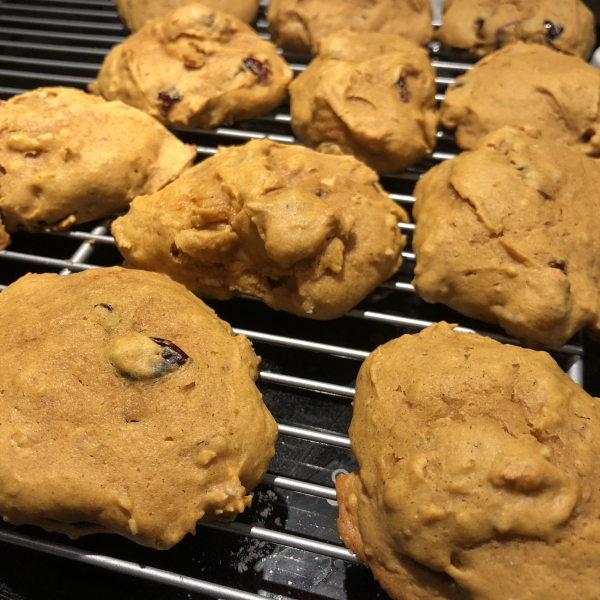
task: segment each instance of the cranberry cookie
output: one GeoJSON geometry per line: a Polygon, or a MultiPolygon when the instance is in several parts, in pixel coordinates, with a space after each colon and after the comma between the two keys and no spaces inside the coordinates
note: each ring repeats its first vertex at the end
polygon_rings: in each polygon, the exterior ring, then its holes
{"type": "Polygon", "coordinates": [[[542,44],[566,53],[588,58],[595,46],[595,30],[594,15],[581,0],[527,0],[518,2],[503,0],[443,0],[443,24],[435,33],[435,37],[445,45],[456,48],[464,49],[477,56],[482,56],[519,40],[529,43],[542,44]]]}
{"type": "Polygon", "coordinates": [[[50,274],[26,275],[0,293],[0,360],[0,515],[11,524],[32,524],[76,538],[89,533],[117,533],[141,544],[160,549],[175,545],[187,533],[195,533],[197,521],[229,521],[251,504],[250,490],[259,483],[274,452],[277,427],[254,383],[259,361],[245,336],[237,335],[192,293],[163,275],[114,267],[64,276],[50,274]]]}
{"type": "Polygon", "coordinates": [[[118,247],[128,263],[137,267],[166,273],[202,297],[228,299],[240,293],[256,296],[273,308],[316,319],[329,319],[341,316],[397,270],[402,260],[401,251],[406,241],[398,227],[399,222],[407,222],[408,216],[379,186],[376,173],[352,157],[324,155],[300,146],[278,144],[263,138],[239,147],[220,148],[217,154],[189,170],[188,176],[157,194],[136,198],[126,215],[113,222],[112,230],[118,247]]]}
{"type": "Polygon", "coordinates": [[[264,40],[249,26],[232,16],[194,2],[162,17],[149,22],[122,43],[114,46],[105,58],[96,81],[88,86],[91,91],[110,100],[119,99],[149,114],[162,122],[178,126],[203,127],[210,128],[263,114],[274,108],[287,97],[287,88],[293,74],[286,62],[278,56],[274,45],[264,40]]]}
{"type": "MultiPolygon", "coordinates": [[[[182,143],[165,128],[147,115],[120,102],[109,102],[76,89],[56,87],[37,89],[0,102],[0,217],[7,233],[13,233],[19,230],[38,231],[65,229],[72,225],[100,218],[125,209],[134,197],[156,191],[175,179],[191,164],[196,155],[196,148],[182,143]]],[[[0,249],[9,244],[8,234],[0,235],[0,249]]]]}
{"type": "Polygon", "coordinates": [[[575,333],[586,326],[594,335],[600,333],[600,200],[600,169],[595,161],[571,147],[544,139],[532,139],[518,129],[504,128],[486,136],[477,147],[433,168],[416,185],[413,215],[416,225],[413,242],[416,259],[414,286],[419,295],[429,302],[441,302],[469,316],[498,324],[511,334],[531,344],[562,345],[575,333]]]}
{"type": "Polygon", "coordinates": [[[294,132],[299,139],[320,151],[330,153],[351,154],[379,172],[397,172],[416,162],[435,145],[437,126],[435,71],[425,50],[409,41],[391,33],[354,33],[345,29],[320,40],[318,55],[290,85],[291,123],[294,132]]]}
{"type": "Polygon", "coordinates": [[[360,469],[336,480],[340,513],[338,526],[345,542],[368,566],[393,599],[436,599],[593,600],[600,586],[600,494],[599,458],[600,403],[571,380],[548,354],[499,343],[476,335],[454,331],[445,323],[439,323],[416,335],[405,335],[376,349],[364,362],[357,379],[353,415],[349,435],[360,469]]]}

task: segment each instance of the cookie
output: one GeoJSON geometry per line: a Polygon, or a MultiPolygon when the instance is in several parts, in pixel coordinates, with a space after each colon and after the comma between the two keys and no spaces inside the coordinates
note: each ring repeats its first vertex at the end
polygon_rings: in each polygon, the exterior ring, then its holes
{"type": "Polygon", "coordinates": [[[274,45],[262,39],[252,28],[233,16],[209,8],[195,2],[148,23],[122,43],[114,46],[105,58],[96,81],[89,85],[89,90],[110,100],[118,99],[147,113],[159,120],[170,125],[209,128],[259,116],[274,108],[287,97],[287,87],[292,78],[292,73],[286,62],[278,56],[274,45]]]}
{"type": "Polygon", "coordinates": [[[178,177],[192,162],[196,155],[196,147],[182,143],[161,125],[146,115],[119,102],[109,102],[73,88],[52,87],[37,89],[0,102],[0,218],[7,233],[0,236],[0,249],[9,244],[8,234],[21,230],[42,231],[65,229],[72,225],[100,218],[125,209],[133,198],[142,194],[153,193],[178,177]]]}
{"type": "Polygon", "coordinates": [[[431,39],[433,34],[431,6],[429,0],[338,0],[331,2],[320,0],[270,0],[267,16],[271,35],[276,44],[285,50],[301,54],[316,53],[320,39],[340,29],[346,29],[357,32],[369,31],[396,34],[406,38],[420,45],[426,45],[431,39]]]}
{"type": "Polygon", "coordinates": [[[600,584],[600,497],[599,450],[596,441],[600,435],[600,403],[571,380],[548,354],[499,343],[473,334],[461,333],[440,322],[415,335],[405,335],[374,350],[362,365],[357,380],[350,439],[360,469],[346,476],[340,475],[336,482],[340,512],[338,526],[343,539],[370,568],[392,599],[504,599],[593,600],[600,584]]]}
{"type": "Polygon", "coordinates": [[[579,58],[560,53],[540,45],[530,45],[518,42],[493,53],[479,61],[470,71],[459,77],[448,89],[440,108],[440,121],[445,128],[456,129],[457,144],[464,149],[471,149],[486,134],[507,125],[519,127],[535,135],[540,135],[552,141],[557,140],[577,147],[587,154],[600,157],[600,116],[598,107],[600,94],[600,71],[579,58]]]}
{"type": "Polygon", "coordinates": [[[290,85],[291,128],[300,140],[322,152],[345,154],[351,154],[379,172],[397,172],[416,162],[435,146],[437,123],[435,72],[426,51],[412,42],[390,33],[355,33],[345,30],[320,39],[318,55],[290,85]]]}
{"type": "Polygon", "coordinates": [[[128,263],[136,267],[166,273],[201,297],[228,299],[240,293],[256,296],[273,308],[316,319],[329,319],[341,316],[398,269],[405,240],[397,225],[408,220],[406,213],[389,198],[379,185],[376,173],[352,157],[327,156],[300,146],[279,144],[263,139],[251,141],[243,146],[220,148],[216,155],[190,169],[186,177],[159,193],[138,198],[133,202],[128,213],[113,223],[112,230],[117,246],[128,263]]]}
{"type": "Polygon", "coordinates": [[[0,354],[3,366],[0,377],[0,515],[11,524],[32,524],[76,538],[91,533],[117,533],[141,544],[160,549],[174,545],[187,533],[194,533],[197,521],[229,521],[251,504],[250,490],[259,483],[273,454],[277,428],[255,385],[258,360],[245,336],[235,336],[229,326],[192,293],[163,275],[114,267],[65,276],[50,274],[26,275],[0,293],[0,354]]]}
{"type": "MultiPolygon", "coordinates": [[[[130,30],[134,32],[141,28],[148,20],[163,16],[189,3],[191,0],[114,0],[121,18],[130,30]]],[[[230,14],[247,23],[252,23],[257,16],[259,4],[258,0],[203,0],[202,4],[212,9],[230,14]]]]}
{"type": "Polygon", "coordinates": [[[482,56],[516,41],[545,45],[560,51],[587,59],[595,47],[595,30],[594,15],[586,5],[579,0],[528,0],[517,3],[504,0],[445,0],[443,4],[443,23],[435,33],[435,38],[442,42],[445,46],[463,49],[476,56],[482,56]]]}
{"type": "Polygon", "coordinates": [[[600,333],[600,240],[597,234],[600,224],[600,170],[596,161],[566,145],[544,139],[532,139],[519,130],[504,128],[486,136],[475,150],[463,153],[433,168],[416,185],[413,215],[416,225],[413,241],[416,263],[414,285],[418,294],[428,302],[442,302],[468,316],[499,324],[510,334],[531,344],[562,345],[575,333],[586,326],[592,335],[600,333]]]}

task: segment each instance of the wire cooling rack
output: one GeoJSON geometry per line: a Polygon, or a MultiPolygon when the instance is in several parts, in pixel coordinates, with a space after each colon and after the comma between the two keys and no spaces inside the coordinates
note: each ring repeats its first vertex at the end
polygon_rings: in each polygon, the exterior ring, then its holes
{"type": "MultiPolygon", "coordinates": [[[[356,468],[347,435],[356,375],[363,359],[375,347],[406,332],[412,333],[443,319],[507,343],[515,343],[498,328],[465,318],[441,305],[428,305],[417,297],[411,284],[414,256],[408,244],[400,271],[343,318],[328,322],[316,322],[273,311],[255,299],[240,297],[227,302],[209,301],[220,316],[250,338],[262,360],[258,385],[280,428],[277,450],[268,472],[254,494],[253,507],[230,525],[199,525],[198,532],[167,552],[153,551],[116,536],[91,536],[75,541],[31,527],[0,526],[0,598],[14,599],[125,598],[220,598],[231,600],[271,597],[304,600],[387,598],[365,567],[344,548],[336,529],[335,476],[356,468]]],[[[108,49],[127,35],[111,0],[30,0],[24,3],[0,1],[0,99],[40,86],[61,85],[83,88],[93,80],[108,49]]],[[[15,234],[8,250],[0,252],[0,289],[27,272],[67,273],[122,263],[110,232],[111,218],[76,227],[73,231],[43,234],[15,234]]],[[[185,142],[197,144],[199,161],[215,153],[218,145],[231,145],[266,136],[283,143],[294,143],[288,106],[283,105],[266,116],[213,130],[180,129],[176,132],[185,142]]],[[[381,182],[392,198],[411,212],[413,183],[431,166],[457,154],[453,136],[441,131],[436,151],[403,173],[382,178],[381,182]]],[[[446,86],[472,65],[452,55],[445,55],[431,45],[432,62],[437,69],[438,100],[442,99],[446,86]]],[[[581,335],[552,354],[560,364],[577,382],[584,384],[585,351],[581,335]]],[[[284,55],[296,73],[305,68],[307,57],[284,55]]],[[[267,38],[264,2],[255,25],[261,36],[267,38]]],[[[410,240],[414,225],[401,225],[410,240]]]]}

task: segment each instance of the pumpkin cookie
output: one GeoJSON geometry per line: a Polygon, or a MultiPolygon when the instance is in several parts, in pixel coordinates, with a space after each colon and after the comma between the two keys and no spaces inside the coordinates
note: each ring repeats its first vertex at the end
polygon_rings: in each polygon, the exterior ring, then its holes
{"type": "Polygon", "coordinates": [[[251,504],[250,490],[259,483],[274,452],[277,428],[255,385],[258,360],[244,335],[235,336],[230,327],[190,292],[164,275],[113,267],[64,276],[50,274],[26,275],[0,293],[0,354],[3,366],[0,376],[0,515],[12,524],[32,524],[76,538],[89,533],[117,533],[144,545],[162,549],[174,545],[187,533],[194,533],[197,521],[229,521],[251,504]]]}
{"type": "Polygon", "coordinates": [[[340,31],[320,40],[318,55],[290,85],[291,125],[298,138],[321,152],[351,154],[380,172],[397,172],[416,162],[435,145],[437,125],[435,70],[431,65],[427,52],[412,42],[390,33],[354,33],[350,31],[340,31]]]}
{"type": "Polygon", "coordinates": [[[475,335],[453,331],[450,325],[440,322],[415,335],[405,335],[374,350],[362,365],[357,379],[354,409],[349,435],[360,470],[336,479],[340,517],[337,523],[344,542],[368,565],[392,599],[507,599],[590,600],[596,597],[600,582],[600,497],[599,450],[596,441],[600,435],[600,403],[571,380],[548,354],[501,343],[475,335]]]}
{"type": "MultiPolygon", "coordinates": [[[[152,19],[163,16],[187,4],[193,0],[114,0],[121,18],[130,30],[134,32],[141,28],[146,22],[152,19]]],[[[230,14],[247,23],[253,22],[256,17],[259,6],[258,0],[202,0],[202,4],[212,9],[230,14]]]]}
{"type": "Polygon", "coordinates": [[[199,3],[191,3],[162,17],[149,22],[122,43],[114,46],[105,58],[96,81],[89,85],[89,90],[110,100],[119,99],[149,114],[162,122],[178,126],[201,127],[209,128],[261,115],[274,108],[286,98],[288,85],[292,78],[292,73],[286,62],[278,56],[274,45],[264,40],[250,27],[235,17],[209,8],[199,3]]]}
{"type": "Polygon", "coordinates": [[[578,148],[586,154],[600,157],[600,71],[578,57],[563,54],[540,45],[530,45],[518,42],[493,53],[479,61],[470,71],[459,77],[448,89],[440,108],[440,121],[443,126],[451,129],[456,128],[456,141],[461,148],[470,149],[486,134],[507,125],[518,127],[537,136],[542,136],[551,141],[560,141],[578,148]]]}
{"type": "Polygon", "coordinates": [[[430,170],[416,185],[413,215],[416,223],[413,246],[417,259],[413,284],[419,295],[429,302],[442,302],[468,316],[499,324],[509,333],[532,344],[560,346],[584,326],[597,335],[600,331],[600,240],[597,234],[600,223],[600,169],[594,160],[566,145],[544,139],[533,139],[517,129],[504,128],[485,137],[474,151],[462,153],[430,170]]]}
{"type": "Polygon", "coordinates": [[[433,33],[431,3],[427,0],[337,0],[333,1],[315,0],[271,0],[268,9],[269,30],[276,44],[285,50],[303,54],[316,53],[320,39],[340,29],[346,29],[357,32],[371,31],[396,34],[406,38],[420,45],[425,45],[430,41],[433,33]]]}
{"type": "Polygon", "coordinates": [[[256,296],[273,308],[316,319],[329,319],[341,316],[398,269],[405,240],[397,225],[408,220],[406,213],[392,201],[379,185],[376,173],[352,157],[327,156],[300,146],[278,144],[263,138],[239,147],[220,148],[217,154],[191,169],[188,176],[157,194],[137,198],[126,215],[113,222],[112,230],[118,247],[128,263],[137,267],[166,273],[202,297],[228,299],[240,293],[256,296]]]}
{"type": "MultiPolygon", "coordinates": [[[[76,89],[56,87],[37,89],[0,102],[0,217],[8,234],[19,230],[42,231],[65,229],[72,225],[100,218],[125,209],[134,197],[156,191],[175,179],[191,164],[196,155],[196,148],[182,143],[161,125],[146,115],[119,102],[109,102],[76,89]]],[[[0,249],[9,244],[9,237],[0,234],[0,249]]]]}
{"type": "Polygon", "coordinates": [[[443,24],[435,33],[435,38],[447,46],[466,50],[475,56],[482,56],[516,41],[545,45],[560,51],[587,59],[595,46],[595,30],[594,15],[586,5],[579,0],[522,0],[518,3],[505,0],[443,0],[443,24]]]}

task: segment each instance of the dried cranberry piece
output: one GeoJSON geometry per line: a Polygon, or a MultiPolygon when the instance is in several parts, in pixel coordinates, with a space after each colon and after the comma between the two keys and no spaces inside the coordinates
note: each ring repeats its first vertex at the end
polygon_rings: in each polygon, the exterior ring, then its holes
{"type": "Polygon", "coordinates": [[[410,97],[405,78],[401,77],[395,85],[398,90],[399,90],[400,98],[402,102],[408,102],[410,97]]]}
{"type": "Polygon", "coordinates": [[[104,303],[98,303],[100,304],[96,304],[95,307],[99,306],[106,309],[107,310],[112,313],[113,312],[113,308],[112,305],[104,303]]]}
{"type": "Polygon", "coordinates": [[[479,18],[474,21],[474,23],[476,36],[481,39],[483,36],[482,30],[484,25],[484,20],[485,19],[479,18]]]}
{"type": "Polygon", "coordinates": [[[160,338],[150,337],[152,341],[163,348],[162,356],[166,363],[173,365],[183,366],[189,359],[189,356],[174,343],[168,340],[160,338]]]}
{"type": "Polygon", "coordinates": [[[162,114],[166,116],[174,104],[182,100],[182,96],[173,87],[168,90],[159,92],[158,96],[158,100],[162,103],[161,110],[162,114]]]}
{"type": "Polygon", "coordinates": [[[263,63],[257,59],[250,57],[243,59],[243,63],[246,68],[257,77],[259,82],[267,81],[268,77],[272,75],[271,69],[263,63]]]}
{"type": "Polygon", "coordinates": [[[547,39],[550,41],[557,39],[563,32],[564,28],[561,24],[557,23],[556,24],[548,20],[544,20],[543,26],[547,32],[545,34],[547,39]]]}
{"type": "Polygon", "coordinates": [[[556,261],[552,261],[548,263],[548,267],[557,269],[561,270],[566,276],[566,265],[563,263],[556,261]]]}

